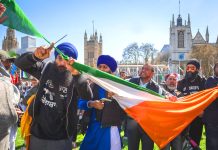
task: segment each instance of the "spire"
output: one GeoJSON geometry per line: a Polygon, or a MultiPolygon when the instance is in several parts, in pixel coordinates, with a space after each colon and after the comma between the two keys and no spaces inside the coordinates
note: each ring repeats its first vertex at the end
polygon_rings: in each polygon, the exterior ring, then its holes
{"type": "Polygon", "coordinates": [[[186,19],[185,21],[185,27],[186,25],[186,19]]]}
{"type": "Polygon", "coordinates": [[[180,13],[180,0],[179,1],[179,14],[177,20],[177,26],[182,26],[182,19],[180,13]]]}
{"type": "Polygon", "coordinates": [[[87,39],[87,34],[85,29],[84,39],[88,40],[87,39]]]}
{"type": "Polygon", "coordinates": [[[216,44],[218,44],[218,35],[217,37],[216,44]]]}
{"type": "Polygon", "coordinates": [[[98,40],[97,29],[95,32],[95,39],[98,40]]]}
{"type": "Polygon", "coordinates": [[[93,27],[93,37],[94,35],[94,20],[92,21],[93,27]]]}
{"type": "Polygon", "coordinates": [[[172,16],[172,26],[176,25],[175,24],[174,17],[174,13],[172,16]]]}
{"type": "Polygon", "coordinates": [[[102,43],[102,35],[100,33],[100,38],[99,43],[102,43]]]}
{"type": "Polygon", "coordinates": [[[177,20],[177,26],[182,26],[182,18],[180,14],[179,13],[177,20]]]}
{"type": "Polygon", "coordinates": [[[180,14],[180,0],[179,1],[179,16],[180,14]]]}
{"type": "Polygon", "coordinates": [[[206,32],[206,43],[209,43],[209,34],[208,27],[207,25],[206,32]]]}
{"type": "Polygon", "coordinates": [[[191,24],[190,19],[190,14],[188,14],[188,26],[192,25],[191,24]]]}
{"type": "Polygon", "coordinates": [[[84,45],[87,41],[87,34],[85,29],[84,40],[84,45]]]}

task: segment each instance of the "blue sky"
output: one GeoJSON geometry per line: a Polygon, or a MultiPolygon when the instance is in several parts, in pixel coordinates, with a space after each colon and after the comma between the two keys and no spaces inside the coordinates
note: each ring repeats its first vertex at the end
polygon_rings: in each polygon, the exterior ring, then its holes
{"type": "MultiPolygon", "coordinates": [[[[169,27],[173,12],[176,20],[179,12],[179,4],[178,0],[17,0],[17,2],[38,30],[51,41],[55,41],[67,33],[68,35],[62,42],[66,41],[74,44],[77,48],[79,52],[79,61],[83,63],[84,39],[83,41],[85,29],[89,37],[93,32],[92,20],[94,20],[95,28],[97,32],[102,34],[103,40],[103,54],[109,54],[118,60],[122,60],[122,55],[123,49],[133,42],[137,42],[140,46],[141,43],[152,43],[156,49],[160,50],[164,44],[169,44],[169,27]]],[[[210,42],[215,42],[218,34],[218,8],[217,10],[218,0],[181,0],[181,13],[183,20],[187,20],[188,13],[190,13],[191,20],[192,34],[193,38],[199,29],[203,36],[205,37],[206,27],[209,26],[210,42]]],[[[0,29],[0,45],[2,45],[2,40],[5,34],[5,28],[1,24],[0,29]]],[[[40,39],[37,39],[37,45],[44,45],[47,43],[40,39]]],[[[20,44],[20,37],[25,35],[17,32],[16,34],[20,44]]]]}

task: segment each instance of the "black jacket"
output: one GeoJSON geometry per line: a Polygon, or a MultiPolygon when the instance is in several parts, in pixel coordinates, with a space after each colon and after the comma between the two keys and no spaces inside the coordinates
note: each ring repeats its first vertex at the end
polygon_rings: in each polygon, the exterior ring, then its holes
{"type": "Polygon", "coordinates": [[[32,75],[40,80],[39,85],[38,92],[37,90],[36,98],[30,106],[29,110],[29,114],[33,117],[33,121],[31,127],[31,134],[39,138],[53,140],[57,140],[70,138],[74,129],[76,128],[77,119],[76,115],[77,107],[77,101],[79,97],[86,99],[91,99],[91,92],[86,80],[81,77],[83,76],[73,76],[70,74],[65,78],[60,76],[57,72],[57,67],[54,62],[50,62],[46,64],[34,57],[32,53],[25,53],[15,60],[15,65],[24,71],[32,75]]]}
{"type": "MultiPolygon", "coordinates": [[[[205,123],[214,124],[214,125],[218,125],[218,98],[208,106],[205,110],[203,118],[205,123]]],[[[218,84],[218,78],[216,77],[209,77],[207,80],[205,85],[206,89],[212,88],[217,86],[218,84]]]]}
{"type": "MultiPolygon", "coordinates": [[[[117,126],[121,126],[122,120],[124,119],[125,113],[121,107],[119,105],[116,100],[109,98],[113,101],[109,102],[105,101],[104,104],[104,108],[101,110],[97,110],[96,108],[96,121],[97,119],[100,123],[101,122],[102,127],[117,126]]],[[[100,90],[100,87],[94,83],[90,85],[93,93],[93,100],[98,100],[100,99],[99,94],[100,90]]],[[[107,93],[109,92],[106,92],[105,98],[107,98],[107,93]]]]}
{"type": "MultiPolygon", "coordinates": [[[[157,93],[159,93],[159,89],[160,87],[151,80],[148,84],[146,88],[147,88],[157,93]]],[[[140,78],[139,77],[137,78],[133,78],[128,81],[136,84],[139,85],[140,85],[140,78]]]]}
{"type": "Polygon", "coordinates": [[[185,78],[179,81],[177,86],[177,90],[182,93],[181,94],[181,95],[178,96],[184,96],[189,95],[195,93],[199,91],[201,91],[205,89],[205,80],[206,82],[205,78],[203,78],[198,75],[196,78],[197,79],[195,79],[191,82],[186,79],[185,78]]]}
{"type": "MultiPolygon", "coordinates": [[[[146,87],[147,88],[157,93],[159,93],[159,92],[160,88],[159,90],[160,87],[151,80],[150,80],[146,87]]],[[[140,85],[140,77],[136,77],[138,78],[133,78],[128,81],[131,82],[135,84],[140,85]]],[[[132,118],[128,116],[131,120],[132,118]]]]}

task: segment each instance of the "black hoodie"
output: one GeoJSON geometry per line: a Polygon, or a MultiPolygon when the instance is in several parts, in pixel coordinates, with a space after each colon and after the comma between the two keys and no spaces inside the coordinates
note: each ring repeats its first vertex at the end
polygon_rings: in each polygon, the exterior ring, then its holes
{"type": "Polygon", "coordinates": [[[37,137],[42,139],[57,140],[70,138],[74,129],[76,128],[77,119],[76,115],[77,109],[77,102],[78,98],[91,99],[91,92],[86,80],[81,77],[83,76],[72,76],[68,71],[63,73],[59,72],[57,67],[54,62],[50,62],[46,64],[33,56],[33,53],[25,53],[15,60],[15,65],[24,71],[32,75],[40,80],[39,85],[38,92],[37,90],[36,98],[30,106],[29,110],[29,114],[33,117],[33,121],[31,127],[31,134],[37,137]]]}

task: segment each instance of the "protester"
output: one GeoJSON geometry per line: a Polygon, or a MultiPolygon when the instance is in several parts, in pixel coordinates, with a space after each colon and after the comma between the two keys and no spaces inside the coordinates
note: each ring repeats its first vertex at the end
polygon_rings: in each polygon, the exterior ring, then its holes
{"type": "MultiPolygon", "coordinates": [[[[86,101],[88,100],[80,100],[79,103],[79,108],[82,109],[89,111],[91,116],[87,132],[83,141],[83,142],[80,147],[81,150],[121,150],[121,139],[119,131],[124,113],[123,111],[115,100],[111,97],[112,95],[102,88],[97,85],[93,83],[91,85],[93,96],[92,100],[86,101]],[[107,101],[104,101],[104,98],[107,98],[107,101]]],[[[117,67],[117,64],[113,57],[112,57],[108,55],[100,55],[97,61],[97,68],[102,71],[105,72],[112,74],[116,71],[117,67]]]]}
{"type": "MultiPolygon", "coordinates": [[[[177,74],[173,73],[169,74],[168,73],[165,77],[165,84],[163,86],[164,89],[171,94],[175,96],[179,95],[178,94],[177,89],[177,82],[178,78],[177,74]]],[[[164,148],[161,150],[170,150],[170,146],[171,148],[171,150],[182,150],[182,139],[181,135],[179,135],[173,140],[164,148]]]]}
{"type": "MultiPolygon", "coordinates": [[[[188,62],[186,66],[186,73],[184,79],[180,80],[178,83],[177,90],[181,92],[181,95],[179,96],[185,96],[201,91],[205,89],[205,78],[203,78],[199,76],[200,64],[196,59],[193,59],[188,62]]],[[[201,139],[203,127],[203,123],[201,115],[194,119],[190,125],[190,129],[185,129],[188,130],[189,137],[192,139],[199,145],[201,139]]],[[[187,134],[186,132],[185,134],[187,134]]]]}
{"type": "Polygon", "coordinates": [[[120,78],[125,79],[123,80],[127,79],[127,76],[125,71],[120,71],[119,74],[120,78]]]}
{"type": "MultiPolygon", "coordinates": [[[[147,134],[140,126],[137,122],[130,117],[128,117],[127,120],[127,126],[128,144],[128,149],[131,150],[138,150],[140,141],[141,141],[143,150],[153,150],[154,144],[154,143],[150,137],[147,134]]],[[[134,83],[143,87],[147,88],[156,92],[160,94],[162,94],[162,91],[160,87],[152,81],[152,78],[154,74],[154,70],[153,66],[149,64],[145,64],[140,71],[139,74],[140,77],[130,79],[130,82],[134,83]]]]}
{"type": "Polygon", "coordinates": [[[78,55],[77,49],[73,45],[69,43],[62,43],[56,47],[66,56],[71,57],[69,61],[64,60],[60,54],[55,51],[55,61],[46,63],[42,61],[49,57],[54,44],[51,44],[49,48],[43,47],[39,47],[33,52],[28,52],[22,55],[18,58],[15,61],[16,66],[40,80],[35,100],[31,104],[28,110],[29,114],[33,117],[30,132],[31,133],[29,146],[30,150],[72,150],[72,144],[71,139],[73,132],[76,127],[77,120],[76,116],[77,110],[77,101],[78,97],[89,99],[91,96],[90,89],[86,81],[81,74],[71,66],[74,61],[72,58],[77,59],[78,55]]]}
{"type": "Polygon", "coordinates": [[[5,69],[9,66],[5,63],[12,59],[7,52],[5,52],[2,50],[0,50],[0,92],[0,98],[1,96],[0,105],[0,132],[0,149],[4,150],[2,149],[8,150],[6,149],[14,150],[15,148],[15,142],[17,126],[17,122],[18,118],[22,113],[18,108],[15,108],[18,101],[19,101],[20,95],[19,91],[16,87],[16,86],[11,83],[11,80],[9,72],[5,69]]]}
{"type": "MultiPolygon", "coordinates": [[[[12,75],[9,73],[13,62],[16,57],[16,53],[12,51],[6,51],[2,50],[0,51],[1,59],[1,64],[2,68],[4,68],[5,69],[7,73],[10,78],[11,83],[15,83],[13,81],[12,75]]],[[[10,150],[15,150],[15,140],[16,140],[18,124],[16,123],[12,125],[10,129],[10,134],[9,138],[10,146],[10,150]]],[[[19,98],[15,99],[12,100],[13,104],[17,111],[19,111],[21,114],[17,117],[19,117],[18,122],[21,116],[22,112],[18,106],[20,95],[19,91],[18,90],[15,85],[14,88],[17,92],[18,91],[17,93],[19,93],[19,98]]]]}
{"type": "MultiPolygon", "coordinates": [[[[203,117],[203,119],[205,123],[206,137],[206,149],[209,150],[217,150],[218,146],[218,111],[218,97],[214,102],[209,105],[207,109],[206,108],[203,117]]],[[[207,89],[212,88],[218,86],[218,61],[214,66],[214,76],[209,77],[206,82],[205,87],[207,89]]]]}

